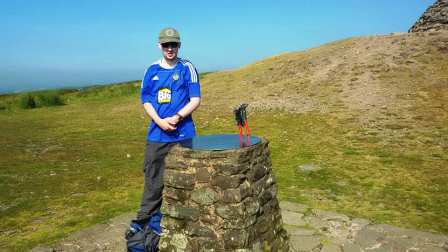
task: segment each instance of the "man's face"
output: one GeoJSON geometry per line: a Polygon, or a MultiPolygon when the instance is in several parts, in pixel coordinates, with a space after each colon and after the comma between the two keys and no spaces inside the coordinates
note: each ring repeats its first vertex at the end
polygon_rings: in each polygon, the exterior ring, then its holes
{"type": "Polygon", "coordinates": [[[180,43],[172,42],[168,42],[160,45],[163,53],[164,58],[168,60],[173,60],[177,58],[178,51],[180,47],[180,43]]]}

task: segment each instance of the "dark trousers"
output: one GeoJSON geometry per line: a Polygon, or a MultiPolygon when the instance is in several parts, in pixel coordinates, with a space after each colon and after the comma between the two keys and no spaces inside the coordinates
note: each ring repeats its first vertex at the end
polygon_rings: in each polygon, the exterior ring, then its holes
{"type": "Polygon", "coordinates": [[[145,153],[143,171],[144,169],[144,189],[140,207],[137,216],[137,221],[145,221],[150,219],[153,214],[159,211],[162,203],[163,181],[163,177],[165,166],[164,160],[169,151],[174,145],[179,144],[184,147],[191,147],[191,139],[180,142],[173,142],[169,143],[159,142],[147,142],[145,153]]]}

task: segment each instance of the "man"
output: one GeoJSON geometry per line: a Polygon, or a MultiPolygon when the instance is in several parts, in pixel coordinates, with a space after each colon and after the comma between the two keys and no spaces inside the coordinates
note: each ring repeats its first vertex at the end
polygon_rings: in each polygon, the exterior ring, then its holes
{"type": "Polygon", "coordinates": [[[177,57],[181,45],[179,33],[174,28],[165,28],[160,32],[158,45],[162,52],[163,57],[151,65],[147,70],[142,81],[141,90],[141,101],[146,112],[152,120],[148,130],[144,164],[144,190],[141,203],[136,222],[140,224],[148,223],[152,219],[159,219],[160,215],[158,216],[162,201],[164,159],[170,148],[176,144],[191,145],[191,140],[195,135],[195,127],[191,115],[194,110],[200,105],[200,90],[199,77],[195,68],[189,61],[177,57]]]}

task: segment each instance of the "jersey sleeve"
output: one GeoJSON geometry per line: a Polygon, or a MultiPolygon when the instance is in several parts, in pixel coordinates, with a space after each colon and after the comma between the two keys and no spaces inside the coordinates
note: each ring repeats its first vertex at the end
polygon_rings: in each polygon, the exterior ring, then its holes
{"type": "Polygon", "coordinates": [[[187,76],[188,76],[187,81],[189,93],[189,97],[191,98],[196,97],[200,97],[201,95],[199,79],[199,76],[197,71],[193,65],[189,62],[188,61],[185,65],[188,67],[187,76]]]}
{"type": "Polygon", "coordinates": [[[152,103],[154,99],[154,97],[152,97],[150,83],[150,69],[148,68],[145,72],[144,76],[142,80],[141,87],[141,102],[142,104],[147,103],[152,103]]]}

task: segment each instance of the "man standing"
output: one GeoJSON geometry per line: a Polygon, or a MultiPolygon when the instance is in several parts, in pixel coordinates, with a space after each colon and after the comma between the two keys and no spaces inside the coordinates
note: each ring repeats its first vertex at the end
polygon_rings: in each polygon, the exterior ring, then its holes
{"type": "Polygon", "coordinates": [[[164,159],[170,148],[176,144],[191,145],[191,140],[195,135],[195,128],[191,114],[200,104],[200,87],[198,74],[194,66],[189,61],[178,58],[178,52],[181,44],[179,34],[174,28],[165,28],[160,32],[158,45],[162,52],[163,57],[151,65],[147,70],[142,81],[141,90],[141,101],[146,112],[152,120],[148,130],[144,164],[144,190],[141,203],[136,222],[141,224],[147,223],[159,213],[162,201],[164,159]]]}

